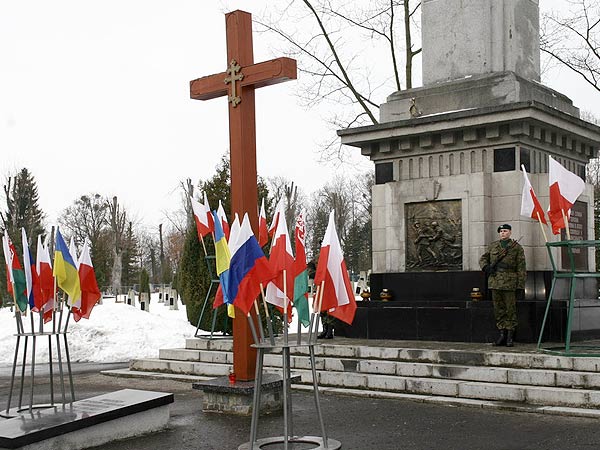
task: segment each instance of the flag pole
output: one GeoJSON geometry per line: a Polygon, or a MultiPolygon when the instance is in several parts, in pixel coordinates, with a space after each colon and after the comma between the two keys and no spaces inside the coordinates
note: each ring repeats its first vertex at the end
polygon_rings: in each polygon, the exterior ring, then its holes
{"type": "Polygon", "coordinates": [[[317,305],[316,305],[320,290],[320,286],[317,286],[316,291],[313,297],[312,308],[311,318],[310,320],[308,334],[308,343],[310,344],[312,340],[313,327],[315,323],[315,317],[319,316],[316,310],[317,305]]]}
{"type": "Polygon", "coordinates": [[[284,297],[283,301],[284,307],[283,316],[284,344],[287,345],[288,343],[288,319],[287,308],[288,304],[287,291],[287,270],[283,268],[283,289],[284,297]]]}
{"type": "Polygon", "coordinates": [[[262,283],[260,283],[260,287],[262,298],[262,300],[265,312],[270,341],[271,345],[273,346],[275,345],[274,334],[273,330],[272,323],[265,296],[264,288],[262,283]]]}
{"type": "Polygon", "coordinates": [[[565,213],[564,209],[561,209],[562,214],[564,223],[567,237],[568,240],[571,240],[571,238],[568,221],[567,217],[565,213]]]}
{"type": "Polygon", "coordinates": [[[258,338],[255,325],[250,312],[248,312],[247,315],[248,322],[250,327],[251,333],[253,337],[255,344],[259,346],[260,342],[258,338]]]}
{"type": "Polygon", "coordinates": [[[538,222],[542,231],[546,244],[548,241],[547,236],[540,216],[539,212],[540,211],[536,212],[538,220],[538,222]]]}
{"type": "MultiPolygon", "coordinates": [[[[317,322],[315,328],[315,336],[318,329],[318,317],[320,316],[322,305],[322,301],[324,289],[324,281],[326,280],[322,280],[319,292],[318,292],[317,313],[318,314],[317,318],[317,322]]],[[[313,335],[313,337],[313,344],[315,340],[313,335]]]]}
{"type": "Polygon", "coordinates": [[[265,341],[265,337],[259,310],[258,303],[257,299],[255,299],[253,303],[254,304],[255,312],[256,313],[259,330],[260,336],[260,341],[263,342],[265,341]]]}
{"type": "Polygon", "coordinates": [[[207,255],[208,257],[207,252],[206,246],[204,241],[203,236],[200,235],[200,241],[201,241],[205,256],[206,257],[207,255]]]}

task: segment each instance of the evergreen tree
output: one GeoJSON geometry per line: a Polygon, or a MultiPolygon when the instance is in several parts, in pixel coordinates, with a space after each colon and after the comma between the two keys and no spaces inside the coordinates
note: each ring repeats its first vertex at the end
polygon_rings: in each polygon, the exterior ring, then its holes
{"type": "MultiPolygon", "coordinates": [[[[207,254],[211,256],[207,261],[201,244],[198,238],[194,221],[190,217],[181,258],[177,267],[176,279],[182,301],[186,306],[188,320],[195,326],[198,321],[210,284],[211,277],[216,278],[214,262],[214,243],[211,237],[204,238],[207,254]],[[211,265],[210,272],[207,263],[211,265]]],[[[199,192],[205,192],[212,209],[216,210],[220,199],[230,221],[232,220],[231,214],[230,187],[230,166],[227,156],[223,156],[212,179],[199,183],[199,192]]],[[[227,318],[225,308],[219,308],[215,331],[231,332],[232,324],[227,318]]],[[[215,292],[212,292],[207,302],[200,329],[210,330],[212,322],[212,306],[215,292]]],[[[270,206],[272,202],[268,197],[268,189],[264,180],[259,177],[258,182],[258,196],[269,200],[265,203],[270,206]]]]}
{"type": "MultiPolygon", "coordinates": [[[[39,205],[39,195],[36,181],[27,168],[23,168],[17,174],[8,177],[3,189],[7,208],[0,212],[0,230],[1,234],[7,233],[13,242],[20,260],[22,255],[21,228],[25,229],[31,243],[40,235],[45,235],[43,224],[44,214],[39,205]]],[[[3,262],[0,269],[0,300],[8,295],[6,288],[6,268],[3,262]]]]}
{"type": "Polygon", "coordinates": [[[148,301],[150,301],[150,290],[149,275],[146,269],[142,269],[140,273],[139,279],[140,289],[139,293],[147,293],[148,297],[148,301]]]}

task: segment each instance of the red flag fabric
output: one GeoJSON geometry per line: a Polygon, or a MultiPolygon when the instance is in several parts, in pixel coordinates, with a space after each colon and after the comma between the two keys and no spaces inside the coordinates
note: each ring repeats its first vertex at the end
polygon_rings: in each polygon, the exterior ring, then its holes
{"type": "Polygon", "coordinates": [[[339,319],[348,324],[352,324],[355,314],[357,308],[341,247],[335,226],[334,211],[330,213],[328,226],[323,239],[321,248],[314,283],[318,286],[323,285],[321,311],[327,311],[330,315],[339,319]]]}
{"type": "Polygon", "coordinates": [[[226,240],[229,241],[230,235],[230,228],[228,220],[226,214],[222,205],[221,201],[219,199],[219,203],[217,211],[217,216],[220,220],[221,224],[226,240]]]}
{"type": "Polygon", "coordinates": [[[259,214],[259,230],[258,243],[261,248],[267,244],[269,236],[266,217],[264,202],[264,198],[263,197],[259,214]]]}
{"type": "Polygon", "coordinates": [[[52,265],[48,248],[42,243],[41,237],[39,234],[37,239],[36,270],[40,284],[41,298],[41,307],[44,312],[44,321],[46,322],[50,320],[54,304],[54,289],[55,289],[52,265]]]}
{"type": "Polygon", "coordinates": [[[268,234],[271,238],[272,237],[274,236],[278,226],[279,217],[280,215],[280,211],[284,211],[283,200],[284,199],[280,199],[276,206],[275,210],[270,227],[268,229],[268,234]]]}
{"type": "Polygon", "coordinates": [[[531,218],[537,221],[538,220],[545,224],[547,224],[544,212],[530,182],[524,165],[521,165],[524,178],[524,183],[522,193],[521,216],[531,218]]]}
{"type": "Polygon", "coordinates": [[[566,228],[568,224],[565,224],[563,217],[563,211],[568,221],[570,214],[570,210],[577,199],[585,189],[585,183],[580,177],[565,168],[549,155],[549,171],[550,203],[548,214],[552,227],[553,234],[559,234],[562,228],[566,228]]]}
{"type": "Polygon", "coordinates": [[[198,235],[200,239],[214,231],[214,220],[208,204],[208,201],[204,193],[204,203],[201,203],[191,197],[191,203],[192,207],[198,235]]]}
{"type": "Polygon", "coordinates": [[[266,301],[283,309],[287,303],[288,315],[289,320],[291,320],[291,310],[294,285],[294,276],[293,272],[294,264],[294,259],[284,213],[280,211],[277,221],[277,227],[273,239],[269,260],[270,266],[276,277],[267,285],[266,292],[266,301]],[[284,270],[286,275],[284,284],[284,270]]]}
{"type": "Polygon", "coordinates": [[[75,321],[78,321],[82,318],[89,319],[92,309],[101,298],[101,294],[98,287],[96,277],[89,251],[89,246],[86,240],[80,256],[78,273],[79,274],[81,290],[81,302],[79,306],[73,306],[72,309],[73,316],[75,321]]]}

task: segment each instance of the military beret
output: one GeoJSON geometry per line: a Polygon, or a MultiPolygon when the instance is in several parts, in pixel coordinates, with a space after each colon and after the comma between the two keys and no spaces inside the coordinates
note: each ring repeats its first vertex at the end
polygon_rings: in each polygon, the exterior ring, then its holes
{"type": "Polygon", "coordinates": [[[512,230],[512,228],[510,224],[503,224],[499,226],[497,230],[498,234],[501,230],[505,229],[506,230],[512,230]]]}

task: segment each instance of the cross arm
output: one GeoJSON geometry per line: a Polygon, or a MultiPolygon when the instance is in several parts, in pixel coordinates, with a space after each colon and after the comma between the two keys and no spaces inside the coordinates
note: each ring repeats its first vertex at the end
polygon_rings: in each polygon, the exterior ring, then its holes
{"type": "MultiPolygon", "coordinates": [[[[240,82],[240,86],[250,86],[258,88],[280,83],[289,80],[297,78],[297,68],[296,61],[290,58],[283,57],[242,67],[241,71],[244,76],[240,82]]],[[[224,79],[228,76],[226,72],[207,76],[190,81],[190,98],[198,100],[207,100],[223,96],[227,96],[229,88],[224,79]]]]}
{"type": "Polygon", "coordinates": [[[198,100],[208,100],[219,97],[228,95],[228,87],[224,80],[227,76],[226,72],[220,73],[203,77],[190,81],[190,98],[198,100]]]}
{"type": "Polygon", "coordinates": [[[285,81],[297,78],[297,69],[296,60],[290,58],[282,57],[241,68],[245,77],[240,82],[240,86],[253,86],[256,88],[277,84],[285,81]]]}

